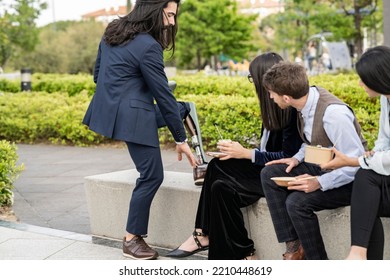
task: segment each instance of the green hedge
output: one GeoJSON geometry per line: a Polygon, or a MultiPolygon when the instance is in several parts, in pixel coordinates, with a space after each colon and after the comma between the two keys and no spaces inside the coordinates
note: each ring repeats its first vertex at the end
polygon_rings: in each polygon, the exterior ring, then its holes
{"type": "MultiPolygon", "coordinates": [[[[68,96],[73,96],[81,93],[82,94],[86,93],[90,96],[92,96],[95,90],[95,85],[91,76],[86,74],[71,75],[67,74],[45,74],[37,73],[32,75],[32,91],[51,93],[62,92],[68,94],[68,96]]],[[[15,93],[20,92],[21,88],[20,80],[10,80],[0,79],[0,91],[15,93]]]]}
{"type": "MultiPolygon", "coordinates": [[[[186,76],[180,76],[173,78],[177,83],[176,95],[186,95],[190,94],[199,95],[217,94],[230,95],[238,95],[246,97],[253,97],[253,85],[247,82],[247,78],[237,77],[215,76],[204,77],[201,73],[196,75],[186,76]]],[[[90,96],[92,96],[95,90],[95,86],[92,76],[84,74],[73,75],[63,74],[45,74],[37,73],[32,75],[32,91],[40,91],[49,93],[62,92],[67,93],[70,97],[80,93],[86,93],[90,96]]],[[[0,79],[0,91],[16,93],[20,92],[21,85],[19,80],[5,80],[0,79]]]]}
{"type": "MultiPolygon", "coordinates": [[[[5,91],[0,97],[0,139],[7,139],[11,141],[33,143],[43,141],[66,144],[83,145],[99,144],[109,140],[90,131],[80,123],[95,87],[91,76],[84,75],[33,74],[33,90],[39,88],[42,92],[21,93],[6,89],[13,87],[10,82],[0,90],[5,91]]],[[[178,100],[191,101],[196,104],[203,137],[204,148],[211,148],[215,147],[218,135],[213,124],[218,123],[224,137],[236,140],[247,146],[258,145],[260,130],[259,107],[253,84],[249,83],[245,77],[212,76],[208,77],[199,74],[192,76],[178,76],[173,79],[178,83],[175,93],[178,100]]],[[[364,134],[371,148],[377,135],[377,129],[379,114],[379,99],[369,99],[362,88],[358,86],[358,78],[356,74],[340,74],[338,75],[323,75],[310,78],[311,84],[325,87],[343,100],[353,108],[362,126],[364,134]]],[[[160,130],[160,139],[162,144],[173,141],[169,131],[165,128],[160,130]]]]}
{"type": "Polygon", "coordinates": [[[16,151],[16,146],[7,141],[3,140],[0,143],[0,206],[11,206],[13,202],[13,194],[12,190],[13,188],[13,184],[20,172],[23,168],[23,165],[17,165],[17,161],[18,157],[16,151]]]}
{"type": "Polygon", "coordinates": [[[20,93],[5,93],[0,96],[0,138],[5,139],[19,143],[32,143],[49,141],[58,144],[66,144],[83,145],[98,144],[105,141],[103,137],[96,134],[86,128],[81,122],[89,102],[90,98],[85,94],[80,94],[70,97],[61,93],[31,92],[24,92],[20,93]]]}

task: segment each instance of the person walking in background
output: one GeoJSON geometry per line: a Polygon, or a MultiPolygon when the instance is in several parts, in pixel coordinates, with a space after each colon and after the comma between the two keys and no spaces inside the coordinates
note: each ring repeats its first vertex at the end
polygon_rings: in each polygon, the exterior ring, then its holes
{"type": "Polygon", "coordinates": [[[317,52],[316,43],[313,41],[311,41],[308,46],[307,49],[307,54],[308,62],[309,72],[312,73],[313,71],[314,63],[316,60],[317,56],[317,52]]]}
{"type": "Polygon", "coordinates": [[[176,249],[168,253],[167,257],[182,258],[204,250],[209,250],[208,259],[254,259],[255,250],[253,241],[249,237],[245,226],[241,208],[251,205],[264,196],[260,176],[260,172],[266,162],[275,159],[291,156],[297,152],[302,142],[299,136],[296,123],[296,109],[281,110],[270,98],[262,83],[262,75],[272,66],[283,59],[277,54],[272,52],[263,54],[255,58],[250,64],[248,78],[250,82],[254,83],[260,104],[262,123],[262,132],[260,149],[245,149],[239,142],[219,142],[218,147],[225,155],[219,158],[214,158],[209,162],[199,201],[195,223],[195,230],[187,240],[176,249]]]}
{"type": "Polygon", "coordinates": [[[298,127],[301,137],[304,142],[299,152],[292,157],[268,162],[261,172],[261,178],[265,195],[277,237],[278,241],[286,243],[286,251],[282,258],[287,260],[291,259],[298,260],[304,259],[315,260],[328,259],[318,222],[318,218],[315,212],[327,209],[333,209],[344,206],[349,205],[352,188],[352,184],[357,168],[346,167],[326,173],[316,164],[304,162],[305,149],[307,145],[327,147],[337,145],[341,151],[350,156],[357,156],[363,153],[366,142],[361,135],[361,130],[352,110],[344,103],[324,89],[319,87],[310,87],[305,68],[299,64],[281,62],[271,68],[264,76],[263,82],[271,97],[281,108],[287,108],[291,106],[298,110],[298,127]],[[298,176],[299,180],[292,181],[287,188],[278,186],[271,177],[298,176]]]}
{"type": "Polygon", "coordinates": [[[126,142],[131,157],[140,176],[137,180],[130,202],[126,231],[123,243],[123,252],[124,256],[136,259],[154,259],[158,257],[158,253],[147,245],[143,238],[147,235],[150,207],[152,200],[163,180],[163,167],[158,135],[158,127],[154,102],[156,101],[162,116],[176,142],[176,150],[180,161],[184,152],[193,168],[198,164],[188,145],[185,130],[176,100],[171,91],[164,71],[163,54],[164,49],[175,50],[176,23],[178,7],[180,0],[137,0],[133,9],[127,16],[114,20],[108,25],[100,42],[95,66],[94,79],[96,86],[96,92],[90,104],[83,121],[92,130],[107,137],[126,142]]]}
{"type": "Polygon", "coordinates": [[[385,46],[379,46],[369,49],[362,55],[356,65],[356,70],[360,78],[360,84],[367,93],[369,97],[375,97],[380,96],[380,102],[381,110],[380,114],[378,138],[375,142],[375,146],[371,152],[367,152],[359,157],[350,157],[346,155],[334,148],[335,157],[332,161],[321,165],[322,168],[331,169],[335,169],[347,166],[360,167],[355,177],[352,194],[351,205],[351,248],[347,259],[365,259],[378,260],[383,259],[384,249],[384,232],[382,222],[380,217],[390,217],[390,115],[390,48],[385,46]]]}

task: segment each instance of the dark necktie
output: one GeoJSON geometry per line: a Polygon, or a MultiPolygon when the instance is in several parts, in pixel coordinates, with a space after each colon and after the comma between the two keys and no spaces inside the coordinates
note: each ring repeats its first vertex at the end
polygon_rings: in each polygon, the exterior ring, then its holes
{"type": "Polygon", "coordinates": [[[307,139],[304,133],[304,122],[302,113],[299,110],[297,113],[297,119],[298,123],[297,128],[298,126],[298,131],[302,139],[306,144],[310,144],[310,143],[307,139]]]}

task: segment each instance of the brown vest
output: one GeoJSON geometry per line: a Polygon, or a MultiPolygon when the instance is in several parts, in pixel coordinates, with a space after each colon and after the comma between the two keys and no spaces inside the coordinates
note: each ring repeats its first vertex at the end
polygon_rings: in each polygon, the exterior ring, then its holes
{"type": "MultiPolygon", "coordinates": [[[[319,87],[316,87],[320,94],[316,109],[313,122],[311,142],[307,140],[304,134],[304,122],[300,112],[297,114],[298,122],[298,129],[300,136],[306,144],[315,146],[320,145],[323,147],[329,147],[333,146],[333,144],[328,137],[324,129],[323,124],[323,118],[326,108],[330,105],[335,104],[339,104],[347,106],[352,112],[354,114],[353,110],[346,104],[323,88],[319,87]]],[[[361,128],[355,116],[354,121],[354,125],[357,132],[366,151],[367,149],[367,141],[363,137],[361,133],[361,128]]],[[[337,140],[342,142],[342,139],[337,140]]]]}

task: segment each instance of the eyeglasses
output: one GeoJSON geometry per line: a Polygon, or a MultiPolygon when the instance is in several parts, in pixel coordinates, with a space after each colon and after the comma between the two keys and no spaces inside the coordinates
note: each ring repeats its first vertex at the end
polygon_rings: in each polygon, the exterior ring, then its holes
{"type": "Polygon", "coordinates": [[[249,73],[247,77],[249,82],[252,83],[253,83],[253,79],[251,75],[252,74],[250,74],[249,73]]]}

